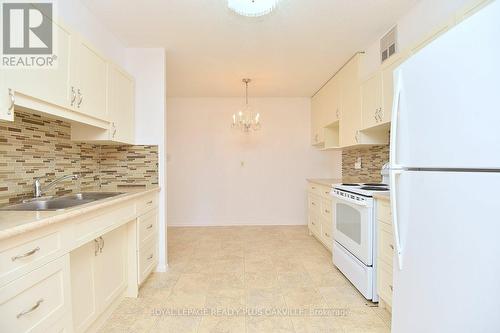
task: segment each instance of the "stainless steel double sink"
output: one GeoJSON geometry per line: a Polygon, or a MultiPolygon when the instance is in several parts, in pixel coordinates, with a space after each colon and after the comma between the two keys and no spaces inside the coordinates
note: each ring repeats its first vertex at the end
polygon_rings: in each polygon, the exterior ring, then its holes
{"type": "Polygon", "coordinates": [[[123,192],[82,192],[84,193],[79,193],[56,197],[38,198],[29,200],[22,203],[5,206],[0,208],[0,211],[53,211],[62,210],[73,207],[108,198],[123,194],[123,192]]]}

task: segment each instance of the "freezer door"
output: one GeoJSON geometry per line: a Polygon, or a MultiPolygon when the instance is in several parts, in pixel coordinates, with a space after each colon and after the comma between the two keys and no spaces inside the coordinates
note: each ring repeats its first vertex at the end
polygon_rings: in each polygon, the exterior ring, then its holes
{"type": "Polygon", "coordinates": [[[434,332],[438,333],[481,332],[500,332],[500,258],[500,218],[498,214],[499,200],[496,189],[500,188],[500,173],[405,171],[394,176],[395,201],[391,202],[396,208],[397,216],[393,216],[394,222],[399,228],[402,262],[400,270],[395,257],[393,277],[394,289],[392,301],[392,333],[409,333],[434,332]]]}
{"type": "Polygon", "coordinates": [[[500,42],[500,1],[496,1],[455,27],[410,58],[395,71],[395,92],[391,133],[391,167],[448,168],[465,168],[496,169],[500,168],[500,154],[496,153],[500,145],[500,42]]]}

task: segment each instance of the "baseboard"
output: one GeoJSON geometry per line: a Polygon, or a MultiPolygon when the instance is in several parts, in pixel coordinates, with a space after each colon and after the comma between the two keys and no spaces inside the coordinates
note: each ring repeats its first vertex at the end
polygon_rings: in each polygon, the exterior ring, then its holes
{"type": "Polygon", "coordinates": [[[169,222],[167,227],[235,227],[240,226],[244,227],[259,226],[307,226],[307,221],[301,221],[297,222],[291,222],[293,223],[287,222],[255,222],[247,223],[249,222],[235,223],[236,222],[201,223],[197,222],[187,223],[169,222]]]}
{"type": "Polygon", "coordinates": [[[166,272],[167,270],[168,265],[158,265],[155,270],[155,272],[166,272]]]}

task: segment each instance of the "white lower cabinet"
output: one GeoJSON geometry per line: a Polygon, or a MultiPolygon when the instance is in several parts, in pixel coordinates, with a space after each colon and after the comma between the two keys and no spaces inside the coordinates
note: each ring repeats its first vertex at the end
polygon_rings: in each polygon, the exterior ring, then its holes
{"type": "Polygon", "coordinates": [[[380,199],[376,199],[376,213],[378,238],[377,257],[377,288],[379,296],[379,306],[386,308],[391,312],[392,304],[393,280],[393,275],[394,239],[392,229],[392,218],[389,200],[380,199]]]}
{"type": "Polygon", "coordinates": [[[0,333],[39,332],[94,332],[104,323],[123,296],[136,297],[139,286],[158,264],[158,195],[150,193],[129,201],[121,202],[81,216],[71,217],[64,221],[10,238],[0,240],[0,333]]]}
{"type": "Polygon", "coordinates": [[[82,246],[71,252],[71,279],[74,327],[76,332],[84,332],[97,318],[117,297],[121,295],[127,286],[127,239],[126,226],[122,226],[82,246]]]}
{"type": "Polygon", "coordinates": [[[332,252],[333,240],[333,206],[330,194],[330,188],[326,186],[313,183],[308,183],[308,225],[309,233],[314,236],[328,249],[332,252]]]}
{"type": "Polygon", "coordinates": [[[0,288],[0,331],[5,333],[32,332],[41,332],[72,331],[71,324],[71,293],[68,292],[70,288],[69,256],[67,254],[39,268],[0,288]]]}

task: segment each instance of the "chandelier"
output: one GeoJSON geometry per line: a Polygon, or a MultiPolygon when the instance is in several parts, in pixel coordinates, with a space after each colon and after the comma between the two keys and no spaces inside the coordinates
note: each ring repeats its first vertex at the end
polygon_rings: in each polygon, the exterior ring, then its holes
{"type": "Polygon", "coordinates": [[[241,110],[240,110],[232,116],[232,127],[237,128],[241,130],[246,133],[250,133],[250,130],[255,130],[253,131],[259,130],[261,126],[260,121],[260,113],[255,113],[251,107],[248,103],[248,85],[251,79],[245,78],[241,80],[245,85],[245,104],[241,110]]]}
{"type": "Polygon", "coordinates": [[[250,17],[256,17],[266,15],[273,11],[276,6],[280,0],[228,0],[228,7],[235,12],[240,15],[250,17]]]}

